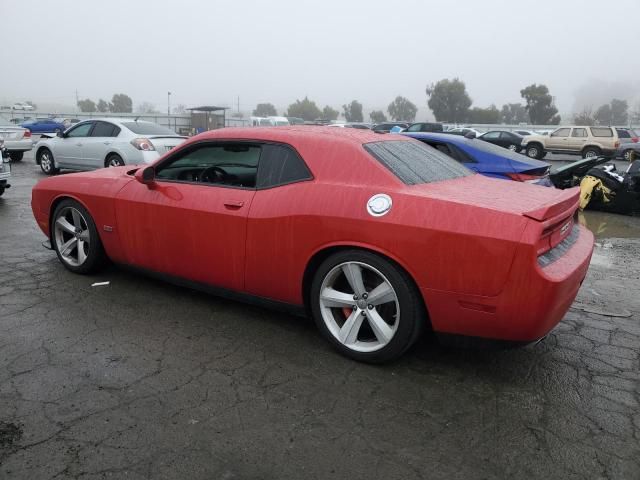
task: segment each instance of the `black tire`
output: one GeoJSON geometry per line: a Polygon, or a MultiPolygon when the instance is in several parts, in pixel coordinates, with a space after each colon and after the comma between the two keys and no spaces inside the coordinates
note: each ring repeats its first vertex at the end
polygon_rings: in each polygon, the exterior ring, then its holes
{"type": "Polygon", "coordinates": [[[547,154],[547,152],[544,152],[540,158],[545,158],[547,154]]]}
{"type": "Polygon", "coordinates": [[[43,148],[38,150],[37,157],[37,162],[40,166],[44,174],[50,175],[54,175],[60,171],[55,165],[54,158],[51,151],[47,148],[43,148]]]}
{"type": "Polygon", "coordinates": [[[539,144],[535,143],[536,144],[529,144],[526,149],[526,155],[530,158],[539,159],[543,158],[545,152],[544,151],[543,147],[539,144]]]}
{"type": "MultiPolygon", "coordinates": [[[[79,274],[89,274],[97,271],[105,265],[107,258],[95,224],[90,214],[81,204],[74,200],[69,199],[65,199],[57,205],[51,220],[50,233],[51,244],[63,266],[71,272],[79,274]],[[65,259],[61,253],[57,235],[54,227],[59,217],[64,216],[67,209],[75,209],[81,214],[85,225],[89,233],[89,239],[86,254],[86,258],[81,265],[72,265],[65,259]]],[[[73,236],[71,233],[67,235],[73,236]]]]}
{"type": "Polygon", "coordinates": [[[22,160],[24,155],[24,152],[9,152],[9,156],[11,160],[11,161],[18,162],[22,160]]]}
{"type": "Polygon", "coordinates": [[[518,145],[514,144],[511,144],[507,146],[507,149],[514,152],[519,152],[520,148],[518,145]]]}
{"type": "Polygon", "coordinates": [[[5,190],[5,188],[4,187],[0,187],[0,196],[2,196],[4,194],[5,190]]]}
{"type": "Polygon", "coordinates": [[[124,160],[118,155],[116,154],[112,154],[108,155],[105,161],[105,167],[109,167],[124,166],[125,164],[124,160]]]}
{"type": "MultiPolygon", "coordinates": [[[[315,272],[309,296],[312,315],[317,327],[333,346],[342,354],[355,360],[370,363],[382,363],[391,361],[399,357],[408,350],[417,339],[424,328],[426,321],[426,314],[421,295],[411,278],[401,267],[389,260],[373,253],[361,250],[344,250],[336,253],[328,257],[315,272]],[[374,351],[366,352],[354,350],[340,342],[331,331],[324,320],[320,300],[320,294],[323,283],[337,267],[347,262],[356,262],[375,269],[385,277],[395,292],[401,314],[396,319],[397,324],[395,332],[387,344],[374,351]]],[[[377,312],[379,307],[375,307],[377,312]]]]}
{"type": "Polygon", "coordinates": [[[583,149],[582,153],[582,157],[583,159],[596,157],[601,155],[602,154],[601,150],[597,147],[587,147],[583,149]]]}

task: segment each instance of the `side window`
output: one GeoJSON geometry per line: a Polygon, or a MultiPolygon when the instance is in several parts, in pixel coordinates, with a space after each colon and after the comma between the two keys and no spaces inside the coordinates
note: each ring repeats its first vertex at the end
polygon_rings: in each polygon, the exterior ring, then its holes
{"type": "Polygon", "coordinates": [[[490,140],[498,140],[500,136],[500,132],[489,132],[483,135],[484,140],[485,139],[490,140]]]}
{"type": "Polygon", "coordinates": [[[568,137],[570,133],[571,129],[569,128],[560,128],[550,134],[551,137],[568,137]]]}
{"type": "Polygon", "coordinates": [[[93,125],[93,121],[88,123],[85,123],[77,126],[71,130],[65,136],[71,138],[80,137],[87,137],[93,125]]]}
{"type": "Polygon", "coordinates": [[[245,188],[255,188],[259,161],[262,148],[258,145],[241,142],[227,142],[216,144],[204,144],[196,145],[185,151],[180,151],[156,168],[156,178],[164,180],[223,185],[232,187],[245,188]]]}
{"type": "Polygon", "coordinates": [[[257,184],[258,188],[266,188],[301,181],[312,179],[311,173],[302,158],[290,146],[283,145],[266,144],[262,146],[262,151],[258,173],[258,179],[257,184]]]}
{"type": "Polygon", "coordinates": [[[572,137],[587,137],[587,133],[585,128],[574,128],[572,131],[572,137]]]}
{"type": "Polygon", "coordinates": [[[631,136],[630,131],[621,129],[617,129],[618,137],[621,138],[631,138],[631,136]]]}
{"type": "Polygon", "coordinates": [[[592,135],[595,137],[613,137],[613,133],[611,129],[612,128],[604,127],[590,127],[591,129],[592,135]]]}
{"type": "Polygon", "coordinates": [[[408,132],[417,132],[421,131],[422,124],[414,124],[407,129],[408,132]]]}
{"type": "Polygon", "coordinates": [[[91,133],[91,137],[116,137],[120,130],[117,126],[110,123],[104,122],[96,122],[95,126],[91,133]]]}

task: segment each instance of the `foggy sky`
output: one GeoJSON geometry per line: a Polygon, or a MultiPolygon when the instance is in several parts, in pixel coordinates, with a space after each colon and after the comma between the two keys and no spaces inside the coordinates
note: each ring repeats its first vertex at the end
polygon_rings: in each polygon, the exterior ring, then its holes
{"type": "Polygon", "coordinates": [[[561,112],[572,112],[588,84],[610,86],[615,93],[618,85],[631,100],[640,99],[639,1],[520,1],[315,0],[227,1],[153,0],[63,0],[56,2],[37,0],[1,0],[0,44],[4,53],[0,89],[0,102],[32,100],[41,104],[75,105],[75,89],[81,98],[110,100],[113,93],[126,93],[133,98],[134,106],[145,101],[166,112],[167,91],[172,91],[172,105],[220,104],[231,106],[239,95],[241,110],[250,110],[259,102],[273,102],[280,110],[306,94],[321,107],[328,104],[341,110],[341,105],[357,98],[366,109],[385,108],[396,95],[404,95],[421,108],[419,118],[426,110],[425,86],[440,79],[458,77],[464,81],[476,107],[522,101],[519,90],[534,82],[547,84],[561,112]]]}

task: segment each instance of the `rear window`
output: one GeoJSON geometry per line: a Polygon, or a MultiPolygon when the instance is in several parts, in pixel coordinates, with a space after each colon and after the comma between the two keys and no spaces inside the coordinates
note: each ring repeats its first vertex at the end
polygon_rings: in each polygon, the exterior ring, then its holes
{"type": "Polygon", "coordinates": [[[167,128],[151,122],[122,122],[123,125],[134,133],[144,135],[169,135],[174,136],[177,134],[175,132],[167,128]]]}
{"type": "Polygon", "coordinates": [[[591,131],[593,136],[596,137],[613,137],[613,133],[611,129],[612,128],[607,128],[591,127],[591,131]]]}
{"type": "Polygon", "coordinates": [[[631,138],[631,136],[630,131],[621,129],[617,129],[617,131],[619,138],[631,138]]]}
{"type": "Polygon", "coordinates": [[[429,183],[468,176],[474,173],[446,155],[422,143],[415,141],[382,141],[364,144],[364,148],[377,160],[381,163],[405,184],[410,185],[429,183]]]}

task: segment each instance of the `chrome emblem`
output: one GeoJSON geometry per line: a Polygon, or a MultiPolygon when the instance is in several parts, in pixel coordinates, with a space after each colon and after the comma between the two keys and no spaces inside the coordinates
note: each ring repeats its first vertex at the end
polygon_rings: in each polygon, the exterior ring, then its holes
{"type": "Polygon", "coordinates": [[[563,234],[569,229],[571,222],[568,222],[562,226],[560,230],[560,233],[563,234]]]}

